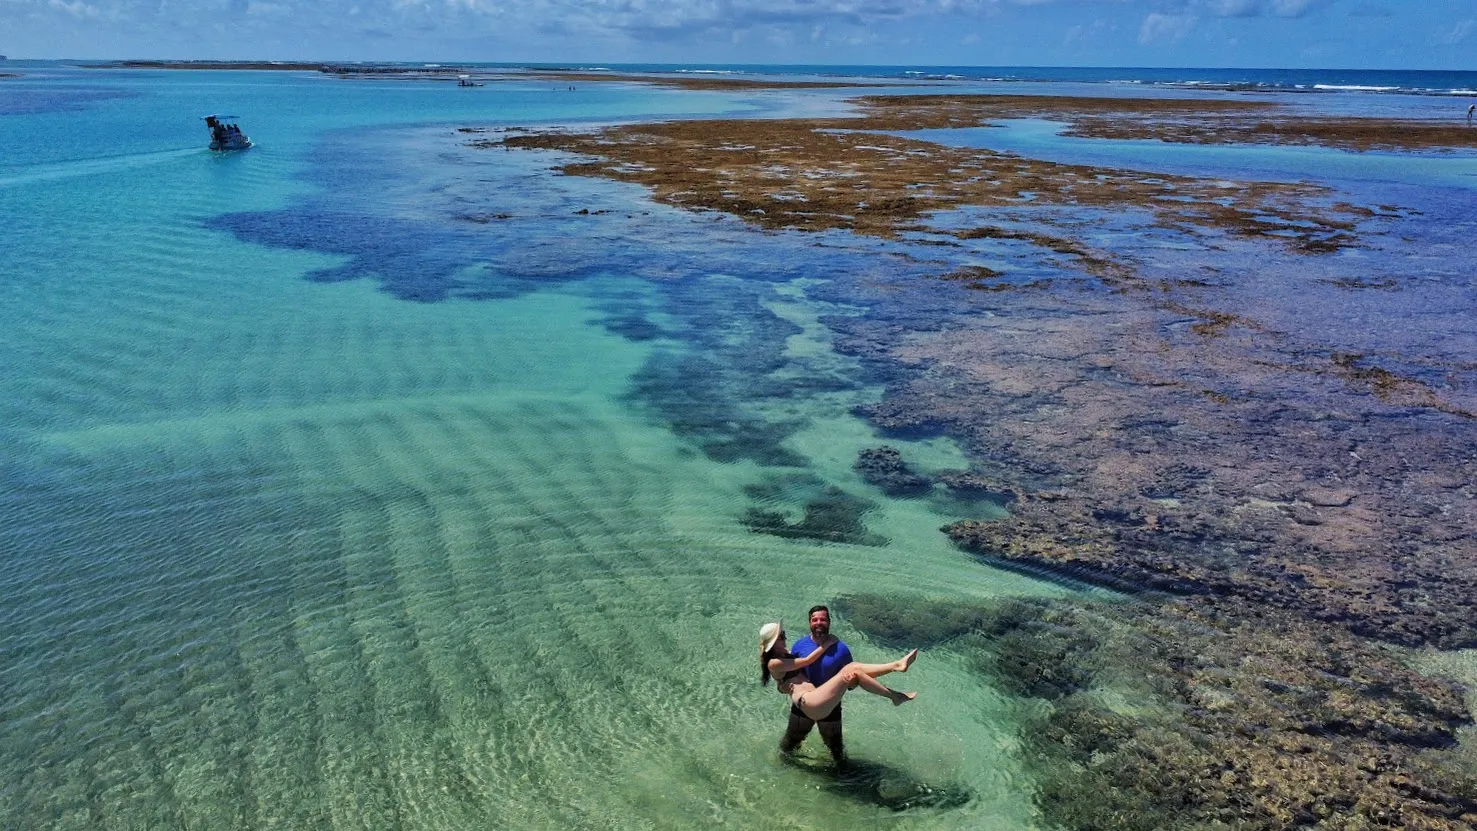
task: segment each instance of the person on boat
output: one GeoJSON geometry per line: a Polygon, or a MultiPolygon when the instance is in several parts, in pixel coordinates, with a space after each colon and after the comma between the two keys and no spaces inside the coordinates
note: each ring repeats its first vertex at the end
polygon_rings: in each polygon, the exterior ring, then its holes
{"type": "Polygon", "coordinates": [[[804,668],[820,660],[827,648],[819,645],[807,655],[798,657],[787,649],[782,621],[763,624],[760,630],[761,683],[766,686],[773,677],[781,693],[790,696],[793,705],[798,708],[809,718],[816,721],[822,720],[839,706],[845,693],[857,686],[900,705],[916,698],[916,693],[895,691],[882,684],[875,678],[893,672],[906,672],[918,655],[916,649],[896,661],[878,664],[849,663],[827,681],[817,687],[805,676],[804,668]]]}

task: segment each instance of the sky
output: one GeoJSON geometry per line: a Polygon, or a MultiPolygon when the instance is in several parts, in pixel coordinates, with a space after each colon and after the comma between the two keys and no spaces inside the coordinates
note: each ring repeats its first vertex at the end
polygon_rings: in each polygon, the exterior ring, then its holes
{"type": "Polygon", "coordinates": [[[549,62],[588,66],[611,63],[1198,67],[1477,69],[1477,0],[0,0],[0,53],[13,58],[175,59],[549,62]]]}

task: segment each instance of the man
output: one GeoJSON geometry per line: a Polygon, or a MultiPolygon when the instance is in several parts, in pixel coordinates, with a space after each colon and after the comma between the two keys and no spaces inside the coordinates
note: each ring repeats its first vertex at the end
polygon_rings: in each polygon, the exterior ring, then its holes
{"type": "MultiPolygon", "coordinates": [[[[821,659],[802,670],[810,682],[818,687],[834,676],[853,659],[848,646],[830,633],[830,617],[828,607],[818,604],[809,610],[809,635],[795,642],[791,647],[792,654],[802,656],[807,655],[818,647],[825,647],[821,659]]],[[[791,753],[803,742],[813,727],[818,727],[822,739],[838,765],[845,763],[842,730],[842,708],[839,704],[830,714],[818,722],[809,718],[792,703],[787,729],[780,743],[780,752],[791,753]]]]}

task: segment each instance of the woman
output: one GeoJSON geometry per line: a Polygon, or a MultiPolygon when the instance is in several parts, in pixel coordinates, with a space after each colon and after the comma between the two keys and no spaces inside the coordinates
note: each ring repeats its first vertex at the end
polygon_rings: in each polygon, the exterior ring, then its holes
{"type": "Polygon", "coordinates": [[[895,706],[915,699],[917,694],[894,691],[877,681],[875,677],[892,672],[906,672],[916,658],[917,650],[913,650],[899,660],[883,664],[849,663],[833,677],[818,687],[810,682],[802,670],[820,659],[826,648],[819,646],[805,657],[796,657],[787,650],[782,622],[764,624],[760,630],[761,682],[766,686],[772,677],[776,679],[778,691],[790,696],[792,701],[808,717],[815,720],[825,719],[839,704],[846,691],[857,686],[890,700],[895,706]]]}

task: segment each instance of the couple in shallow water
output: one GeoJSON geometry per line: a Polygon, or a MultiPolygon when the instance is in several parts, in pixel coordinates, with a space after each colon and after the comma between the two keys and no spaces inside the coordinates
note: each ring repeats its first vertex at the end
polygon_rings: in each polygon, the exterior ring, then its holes
{"type": "Polygon", "coordinates": [[[766,686],[773,677],[780,692],[790,697],[792,703],[789,725],[779,748],[787,754],[797,748],[813,727],[819,727],[822,738],[836,761],[844,761],[840,703],[846,691],[858,687],[888,699],[897,705],[913,700],[917,694],[892,690],[876,680],[880,676],[895,672],[906,672],[918,655],[916,648],[900,659],[888,663],[866,664],[853,661],[848,647],[830,633],[829,610],[824,606],[814,606],[809,613],[810,634],[797,641],[793,653],[788,647],[782,622],[765,623],[760,630],[761,682],[766,686]]]}

